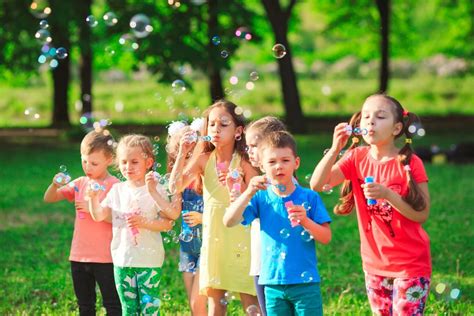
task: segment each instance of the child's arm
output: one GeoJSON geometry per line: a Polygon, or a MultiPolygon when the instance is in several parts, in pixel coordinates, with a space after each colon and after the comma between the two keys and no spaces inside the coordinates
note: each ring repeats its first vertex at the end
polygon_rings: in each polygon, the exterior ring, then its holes
{"type": "Polygon", "coordinates": [[[339,153],[345,146],[349,137],[346,129],[347,123],[339,123],[335,128],[333,138],[333,143],[330,149],[323,157],[314,170],[310,182],[310,186],[313,191],[322,191],[325,184],[328,184],[332,187],[339,185],[345,178],[339,167],[334,165],[337,159],[339,153]]]}
{"type": "Polygon", "coordinates": [[[192,157],[190,162],[185,166],[186,157],[192,148],[192,143],[189,143],[189,137],[195,132],[186,132],[180,140],[180,144],[177,156],[170,175],[169,186],[170,191],[174,193],[181,192],[192,182],[195,176],[202,174],[201,164],[204,158],[208,158],[206,154],[201,154],[199,143],[194,150],[194,155],[199,153],[199,157],[192,157]]]}
{"type": "Polygon", "coordinates": [[[127,226],[130,228],[138,228],[145,229],[156,232],[167,231],[171,230],[173,226],[173,220],[166,218],[159,218],[152,220],[148,220],[142,216],[134,214],[127,218],[127,226]]]}
{"type": "Polygon", "coordinates": [[[389,188],[383,185],[376,183],[366,183],[362,185],[366,199],[384,199],[387,201],[397,210],[403,215],[409,219],[416,222],[423,223],[428,219],[430,207],[430,198],[429,193],[428,186],[427,182],[426,182],[416,184],[422,193],[426,203],[426,208],[420,211],[417,211],[409,204],[397,193],[389,188]]]}
{"type": "Polygon", "coordinates": [[[99,192],[97,191],[91,190],[89,186],[88,186],[85,193],[89,198],[89,213],[90,213],[93,220],[97,222],[102,221],[112,222],[112,212],[111,208],[107,207],[103,207],[100,205],[99,198],[99,192]]]}
{"type": "Polygon", "coordinates": [[[291,211],[289,215],[290,220],[299,222],[311,235],[318,242],[323,244],[327,244],[331,241],[332,235],[329,223],[318,224],[308,217],[307,216],[307,211],[303,206],[299,205],[291,205],[291,211]]]}
{"type": "Polygon", "coordinates": [[[44,202],[48,203],[52,203],[60,201],[65,199],[65,197],[59,190],[59,188],[64,184],[60,183],[62,182],[58,183],[57,179],[63,174],[59,173],[53,177],[53,180],[51,184],[50,184],[45,192],[44,197],[44,202]]]}
{"type": "Polygon", "coordinates": [[[223,222],[226,227],[232,227],[238,224],[242,221],[242,215],[251,199],[255,193],[259,190],[266,190],[266,180],[265,176],[256,176],[251,179],[247,189],[243,192],[241,196],[236,199],[227,209],[224,214],[223,222]]]}
{"type": "Polygon", "coordinates": [[[145,180],[147,187],[149,193],[157,205],[164,216],[170,219],[175,220],[179,217],[181,210],[180,203],[178,203],[178,199],[174,195],[171,202],[160,194],[157,189],[157,185],[158,183],[156,179],[154,171],[151,171],[146,175],[145,180]]]}

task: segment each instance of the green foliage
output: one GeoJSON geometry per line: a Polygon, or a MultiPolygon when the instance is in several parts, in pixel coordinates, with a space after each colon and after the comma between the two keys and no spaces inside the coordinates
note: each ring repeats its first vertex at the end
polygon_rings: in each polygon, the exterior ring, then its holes
{"type": "MultiPolygon", "coordinates": [[[[42,200],[43,193],[61,164],[66,165],[74,178],[80,176],[79,143],[59,143],[51,144],[42,142],[37,145],[2,144],[10,150],[0,152],[0,176],[2,180],[0,206],[0,266],[3,277],[0,289],[0,314],[31,314],[66,315],[78,313],[72,287],[68,257],[74,217],[73,205],[66,202],[45,205],[42,200]]],[[[469,191],[474,173],[474,165],[439,165],[425,164],[430,179],[431,207],[430,218],[424,225],[431,239],[433,267],[432,288],[427,304],[426,314],[469,315],[474,313],[473,299],[474,287],[474,250],[471,241],[474,236],[471,228],[474,197],[469,191]],[[439,295],[433,290],[440,282],[461,290],[461,297],[457,300],[448,299],[447,294],[439,295]]],[[[333,241],[327,246],[317,246],[320,273],[322,277],[322,290],[325,313],[333,315],[365,315],[370,313],[366,296],[360,258],[357,222],[354,214],[347,217],[332,216],[333,241]]],[[[162,315],[190,314],[180,273],[177,271],[178,259],[178,244],[165,244],[166,254],[160,293],[170,293],[171,301],[162,300],[162,315]]],[[[331,134],[323,133],[316,135],[297,137],[299,152],[302,163],[298,173],[300,184],[307,186],[306,175],[310,174],[322,155],[323,149],[330,146],[331,134]]],[[[436,141],[443,149],[459,139],[459,134],[430,134],[416,142],[416,146],[428,146],[436,141]]],[[[321,195],[327,208],[331,210],[338,198],[336,190],[331,195],[321,195]]],[[[234,301],[229,305],[231,315],[244,315],[238,303],[234,301]]],[[[160,152],[158,161],[164,166],[165,157],[160,152]]],[[[99,315],[105,315],[98,300],[99,315]]]]}

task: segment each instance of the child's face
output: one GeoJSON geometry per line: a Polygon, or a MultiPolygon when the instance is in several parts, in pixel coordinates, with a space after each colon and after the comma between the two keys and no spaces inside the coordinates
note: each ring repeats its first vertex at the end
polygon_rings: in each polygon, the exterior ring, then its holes
{"type": "Polygon", "coordinates": [[[233,120],[232,116],[230,115],[224,107],[215,107],[209,114],[207,128],[207,132],[212,138],[211,143],[217,147],[235,143],[235,137],[242,134],[243,128],[240,126],[237,127],[233,120]]]}
{"type": "Polygon", "coordinates": [[[388,101],[382,97],[370,97],[364,104],[361,113],[360,127],[367,129],[367,134],[363,136],[364,141],[369,144],[378,146],[388,144],[394,141],[395,136],[399,134],[403,126],[402,122],[395,122],[395,116],[392,109],[393,105],[388,101]]]}
{"type": "Polygon", "coordinates": [[[261,151],[261,159],[262,167],[266,175],[272,180],[280,184],[285,184],[291,183],[294,172],[298,169],[300,162],[299,157],[296,157],[290,147],[279,148],[275,148],[267,147],[261,151]]]}
{"type": "Polygon", "coordinates": [[[122,174],[127,180],[134,181],[139,181],[143,180],[148,170],[152,167],[153,163],[153,158],[147,157],[140,147],[124,147],[118,147],[117,153],[119,168],[122,174]]]}
{"type": "Polygon", "coordinates": [[[260,167],[260,161],[258,153],[258,145],[260,138],[254,131],[250,130],[246,132],[246,143],[248,150],[249,160],[253,167],[257,168],[260,167]]]}
{"type": "Polygon", "coordinates": [[[107,156],[103,150],[97,150],[89,154],[81,153],[81,162],[83,170],[86,176],[90,178],[95,180],[104,178],[107,174],[107,170],[108,166],[112,163],[112,157],[108,155],[107,156]]]}

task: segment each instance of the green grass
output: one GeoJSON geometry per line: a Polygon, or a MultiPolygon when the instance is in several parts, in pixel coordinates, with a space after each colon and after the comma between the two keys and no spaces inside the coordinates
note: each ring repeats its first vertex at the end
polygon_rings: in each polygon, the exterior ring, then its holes
{"type": "MultiPolygon", "coordinates": [[[[191,117],[199,116],[210,103],[207,81],[200,79],[194,80],[192,89],[178,95],[172,93],[171,85],[157,83],[152,79],[141,81],[107,83],[96,81],[94,87],[94,110],[96,119],[109,119],[115,124],[133,123],[138,124],[162,124],[175,119],[179,114],[191,117]],[[116,104],[123,104],[123,110],[116,108],[116,104]]],[[[409,111],[422,115],[438,115],[455,114],[474,115],[474,92],[470,87],[474,86],[474,75],[461,78],[445,78],[425,76],[419,76],[408,79],[391,79],[389,92],[403,103],[409,111]]],[[[313,116],[350,115],[359,109],[366,96],[377,90],[378,84],[377,79],[312,79],[302,77],[298,82],[303,109],[306,115],[313,116]],[[332,91],[329,95],[324,95],[321,89],[328,85],[332,91]]],[[[12,87],[0,83],[0,113],[0,127],[27,126],[47,126],[50,122],[52,106],[52,86],[50,80],[45,80],[48,84],[23,87],[12,87]],[[32,114],[24,115],[27,108],[32,109],[32,114]],[[35,119],[36,112],[39,116],[35,119]]],[[[275,75],[261,73],[253,91],[246,90],[245,84],[248,80],[248,73],[239,73],[239,83],[234,86],[229,84],[228,77],[235,74],[228,72],[224,81],[228,98],[245,109],[254,117],[269,113],[282,116],[283,110],[280,83],[275,75]]],[[[70,93],[70,119],[73,124],[79,125],[80,112],[75,107],[76,100],[81,100],[77,83],[72,83],[70,93]]]]}
{"type": "MultiPolygon", "coordinates": [[[[0,154],[0,178],[2,182],[0,189],[0,270],[2,282],[0,289],[0,315],[60,315],[75,314],[77,310],[70,277],[68,258],[74,218],[73,206],[65,202],[54,204],[45,204],[42,200],[43,192],[60,165],[66,165],[74,178],[81,175],[78,150],[78,144],[3,144],[4,148],[0,154]]],[[[474,272],[472,216],[474,209],[474,197],[471,193],[474,174],[474,165],[439,165],[425,164],[430,180],[430,189],[432,204],[430,217],[424,226],[431,238],[433,265],[432,289],[427,304],[426,315],[469,315],[474,313],[474,272]],[[439,282],[461,290],[461,297],[455,301],[432,290],[439,282]]],[[[332,229],[334,238],[328,246],[317,246],[320,273],[323,279],[322,288],[325,312],[332,315],[370,315],[365,291],[359,251],[359,241],[355,215],[347,217],[333,217],[332,229]]],[[[165,244],[166,257],[163,269],[162,291],[171,295],[170,301],[163,301],[162,310],[163,315],[189,314],[181,274],[177,271],[178,259],[178,244],[165,244]]],[[[298,175],[302,184],[307,184],[303,178],[312,171],[331,139],[329,134],[297,137],[302,163],[298,175]]],[[[459,135],[430,135],[416,142],[421,145],[428,145],[435,141],[443,147],[459,140],[459,135]]],[[[332,209],[338,196],[336,192],[322,196],[328,210],[332,209]]],[[[233,301],[230,305],[230,315],[243,315],[238,303],[233,301]]],[[[164,158],[160,153],[159,159],[163,166],[164,158]]]]}

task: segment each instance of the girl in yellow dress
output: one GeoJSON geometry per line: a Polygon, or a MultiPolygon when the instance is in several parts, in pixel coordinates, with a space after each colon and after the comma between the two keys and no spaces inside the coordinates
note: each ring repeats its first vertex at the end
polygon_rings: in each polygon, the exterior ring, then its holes
{"type": "Polygon", "coordinates": [[[250,266],[250,230],[240,225],[229,229],[223,225],[223,215],[230,202],[230,190],[237,189],[245,190],[247,184],[252,177],[257,175],[257,171],[252,167],[247,158],[244,133],[244,119],[242,115],[236,114],[236,105],[228,101],[220,100],[213,104],[205,113],[202,135],[210,135],[210,141],[203,137],[197,137],[192,131],[184,134],[180,142],[179,152],[170,177],[170,191],[182,192],[195,176],[201,176],[203,180],[204,211],[203,216],[203,236],[201,254],[199,287],[201,293],[208,296],[208,309],[209,315],[224,315],[226,311],[227,299],[225,291],[239,293],[244,310],[253,305],[258,306],[252,278],[248,274],[250,266]],[[184,162],[195,141],[199,141],[193,152],[192,160],[185,166],[184,162]]]}

